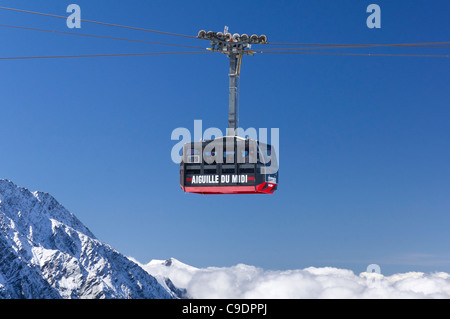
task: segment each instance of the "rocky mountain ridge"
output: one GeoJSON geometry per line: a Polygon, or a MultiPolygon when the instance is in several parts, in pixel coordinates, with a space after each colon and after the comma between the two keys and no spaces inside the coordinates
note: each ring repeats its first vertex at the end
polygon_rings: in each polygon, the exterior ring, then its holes
{"type": "Polygon", "coordinates": [[[175,298],[176,294],[167,287],[173,286],[170,282],[163,287],[156,279],[131,260],[110,246],[98,240],[90,230],[73,214],[66,209],[49,194],[42,192],[32,192],[25,188],[19,187],[9,180],[0,180],[0,299],[61,299],[101,298],[162,299],[175,298]]]}

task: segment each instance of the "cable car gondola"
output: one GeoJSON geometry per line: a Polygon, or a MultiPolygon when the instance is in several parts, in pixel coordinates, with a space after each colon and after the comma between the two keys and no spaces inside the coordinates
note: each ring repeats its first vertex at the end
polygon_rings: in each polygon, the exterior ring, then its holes
{"type": "Polygon", "coordinates": [[[183,148],[183,153],[180,165],[180,185],[184,192],[202,194],[272,194],[278,187],[278,163],[276,153],[271,145],[254,140],[237,136],[226,136],[212,140],[190,143],[186,143],[183,148]]]}
{"type": "Polygon", "coordinates": [[[274,146],[259,141],[237,136],[238,120],[238,83],[243,55],[253,55],[253,51],[248,50],[252,44],[267,43],[267,38],[264,34],[259,37],[255,35],[250,36],[235,34],[231,37],[226,26],[224,33],[200,30],[197,38],[211,40],[211,51],[216,52],[222,52],[230,58],[229,79],[229,107],[227,136],[205,141],[186,143],[183,147],[182,159],[180,165],[180,185],[184,192],[202,194],[273,194],[278,187],[278,161],[274,146]]]}

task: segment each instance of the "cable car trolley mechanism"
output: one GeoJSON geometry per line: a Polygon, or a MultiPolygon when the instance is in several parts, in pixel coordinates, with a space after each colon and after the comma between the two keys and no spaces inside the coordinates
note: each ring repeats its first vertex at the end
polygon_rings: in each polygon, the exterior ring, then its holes
{"type": "Polygon", "coordinates": [[[229,111],[227,136],[205,141],[186,143],[183,148],[183,152],[180,167],[180,186],[185,192],[203,194],[273,194],[278,186],[278,165],[277,154],[270,144],[247,138],[237,136],[238,120],[238,83],[243,55],[254,55],[253,51],[249,50],[252,44],[267,44],[267,36],[230,34],[226,26],[224,32],[217,32],[201,30],[196,38],[210,40],[211,46],[209,50],[226,54],[230,60],[229,83],[229,111]]]}

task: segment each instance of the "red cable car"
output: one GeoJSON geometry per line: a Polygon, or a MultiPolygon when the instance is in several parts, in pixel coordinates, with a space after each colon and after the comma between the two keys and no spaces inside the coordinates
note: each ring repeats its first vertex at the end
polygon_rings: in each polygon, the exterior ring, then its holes
{"type": "Polygon", "coordinates": [[[184,192],[202,194],[272,194],[278,187],[278,165],[276,153],[271,145],[236,136],[227,136],[211,140],[184,144],[182,159],[180,165],[180,185],[184,192]]]}
{"type": "Polygon", "coordinates": [[[211,41],[211,51],[224,53],[230,58],[229,79],[229,97],[228,136],[205,141],[186,143],[183,148],[182,159],[180,165],[180,185],[184,192],[202,194],[273,194],[278,186],[278,162],[275,148],[270,145],[254,140],[237,136],[238,120],[238,81],[240,74],[242,59],[244,55],[253,55],[254,51],[247,50],[254,44],[267,43],[267,38],[264,34],[259,37],[255,35],[250,36],[237,34],[228,36],[228,28],[226,27],[223,34],[210,31],[201,30],[197,38],[211,41]]]}

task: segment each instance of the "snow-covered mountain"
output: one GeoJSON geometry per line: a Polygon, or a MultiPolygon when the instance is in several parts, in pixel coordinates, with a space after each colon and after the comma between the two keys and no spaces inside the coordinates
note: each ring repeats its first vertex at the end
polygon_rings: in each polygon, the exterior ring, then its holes
{"type": "Polygon", "coordinates": [[[50,195],[42,192],[31,192],[25,188],[17,186],[9,180],[0,180],[0,298],[104,298],[155,298],[159,299],[172,298],[176,295],[170,288],[176,289],[169,280],[164,281],[164,287],[152,276],[137,264],[108,245],[98,240],[72,213],[67,210],[50,195]]]}

